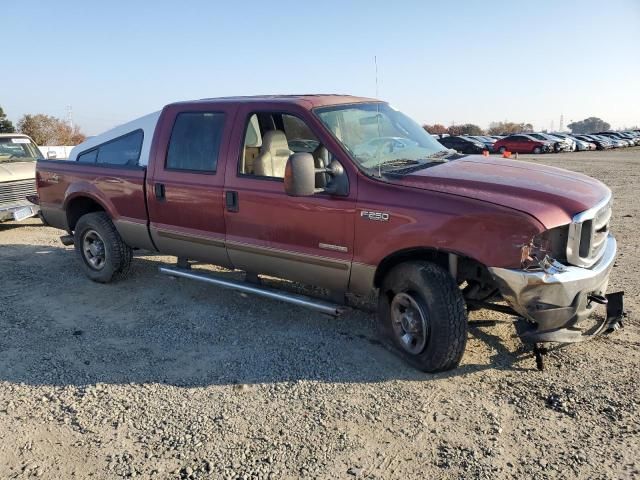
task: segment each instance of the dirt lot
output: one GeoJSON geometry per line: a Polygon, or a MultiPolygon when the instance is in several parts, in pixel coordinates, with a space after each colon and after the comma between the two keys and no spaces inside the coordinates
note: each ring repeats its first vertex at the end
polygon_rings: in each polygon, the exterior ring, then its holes
{"type": "MultiPolygon", "coordinates": [[[[373,313],[354,309],[338,321],[300,308],[159,275],[156,268],[171,258],[138,254],[131,278],[113,285],[93,284],[82,275],[72,250],[58,243],[59,232],[39,225],[38,220],[0,226],[0,479],[9,478],[300,478],[637,478],[640,474],[640,318],[640,247],[640,150],[535,156],[533,160],[589,174],[607,183],[615,191],[614,230],[621,248],[609,290],[625,290],[629,316],[625,329],[611,336],[552,351],[547,360],[547,371],[539,372],[529,351],[521,348],[508,321],[492,328],[472,328],[462,367],[446,374],[426,375],[413,370],[375,342],[373,313]]],[[[495,313],[477,312],[472,318],[509,320],[495,313]]]]}

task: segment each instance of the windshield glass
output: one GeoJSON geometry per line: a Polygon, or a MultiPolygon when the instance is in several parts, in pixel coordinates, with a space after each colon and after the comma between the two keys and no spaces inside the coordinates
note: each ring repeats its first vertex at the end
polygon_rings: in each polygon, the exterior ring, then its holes
{"type": "Polygon", "coordinates": [[[43,157],[36,145],[28,138],[24,137],[0,137],[0,163],[11,162],[17,162],[34,161],[38,159],[43,159],[43,157]]]}
{"type": "Polygon", "coordinates": [[[350,153],[353,158],[362,168],[374,170],[378,168],[396,165],[416,164],[433,162],[435,158],[441,158],[451,152],[442,145],[415,122],[405,115],[384,103],[361,103],[318,108],[315,112],[322,122],[350,153]]]}

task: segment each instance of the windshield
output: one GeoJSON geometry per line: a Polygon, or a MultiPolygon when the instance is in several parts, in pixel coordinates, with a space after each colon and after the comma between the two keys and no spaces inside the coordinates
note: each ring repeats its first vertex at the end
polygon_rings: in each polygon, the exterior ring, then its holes
{"type": "Polygon", "coordinates": [[[38,159],[43,159],[43,157],[36,145],[27,137],[0,137],[0,163],[34,161],[38,159]]]}
{"type": "Polygon", "coordinates": [[[350,153],[359,166],[372,170],[410,164],[417,164],[434,162],[452,152],[447,149],[415,122],[405,115],[384,103],[360,103],[319,108],[314,111],[322,122],[350,153]]]}

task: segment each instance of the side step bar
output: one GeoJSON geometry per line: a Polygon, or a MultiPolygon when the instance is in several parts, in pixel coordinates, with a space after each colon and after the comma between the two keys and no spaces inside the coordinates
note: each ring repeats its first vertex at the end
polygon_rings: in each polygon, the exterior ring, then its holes
{"type": "Polygon", "coordinates": [[[211,275],[201,273],[197,273],[192,270],[170,267],[160,267],[160,273],[176,277],[186,278],[212,284],[221,287],[246,293],[249,293],[268,298],[282,301],[308,308],[336,317],[342,314],[346,309],[346,307],[323,300],[303,295],[286,292],[267,287],[244,282],[224,279],[211,275]]]}

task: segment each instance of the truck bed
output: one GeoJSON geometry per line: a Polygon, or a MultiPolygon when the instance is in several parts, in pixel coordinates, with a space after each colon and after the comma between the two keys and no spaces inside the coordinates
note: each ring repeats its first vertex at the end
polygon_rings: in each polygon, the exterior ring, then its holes
{"type": "Polygon", "coordinates": [[[36,169],[36,177],[43,220],[50,226],[69,231],[73,229],[77,219],[74,215],[74,198],[78,202],[86,202],[87,198],[96,203],[98,210],[102,209],[107,212],[124,240],[132,246],[142,248],[153,248],[148,231],[148,220],[146,206],[146,168],[141,166],[101,165],[79,163],[77,161],[39,160],[36,169]]]}

